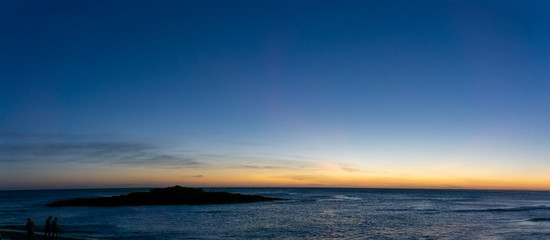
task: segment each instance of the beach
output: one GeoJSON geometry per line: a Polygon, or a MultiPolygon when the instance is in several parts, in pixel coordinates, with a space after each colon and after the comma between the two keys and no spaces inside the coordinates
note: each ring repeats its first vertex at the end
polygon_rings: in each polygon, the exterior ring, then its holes
{"type": "MultiPolygon", "coordinates": [[[[3,240],[26,240],[27,238],[27,231],[8,229],[0,229],[1,238],[0,239],[3,240]]],[[[80,240],[91,239],[89,238],[81,238],[66,236],[61,235],[57,237],[46,237],[43,232],[35,232],[33,238],[31,239],[36,240],[48,240],[52,239],[59,240],[80,240]]]]}

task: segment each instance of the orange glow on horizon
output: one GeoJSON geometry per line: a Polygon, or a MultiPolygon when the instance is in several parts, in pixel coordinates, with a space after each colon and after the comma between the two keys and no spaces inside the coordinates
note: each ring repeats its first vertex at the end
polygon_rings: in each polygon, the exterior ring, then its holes
{"type": "Polygon", "coordinates": [[[115,182],[126,183],[145,183],[164,186],[171,185],[179,185],[203,187],[341,187],[364,188],[423,188],[446,189],[507,189],[530,190],[550,190],[550,177],[544,176],[534,176],[530,177],[520,176],[505,178],[496,176],[483,178],[474,176],[462,177],[428,176],[388,176],[365,174],[360,172],[328,171],[322,170],[303,173],[289,172],[249,171],[242,170],[229,172],[218,170],[213,170],[208,173],[198,174],[182,174],[178,170],[169,173],[129,174],[127,178],[119,177],[115,182]]]}
{"type": "Polygon", "coordinates": [[[120,169],[112,168],[94,172],[84,171],[75,171],[60,175],[51,176],[47,172],[22,179],[15,179],[21,188],[77,188],[84,187],[88,188],[101,187],[156,187],[178,185],[196,187],[339,187],[362,188],[422,188],[445,189],[485,189],[550,190],[550,176],[542,173],[521,174],[476,172],[463,172],[435,171],[431,170],[411,172],[405,171],[386,172],[382,171],[369,171],[349,169],[337,164],[329,163],[325,164],[316,164],[310,169],[293,168],[283,169],[238,169],[222,167],[215,168],[163,169],[131,168],[120,169]]]}

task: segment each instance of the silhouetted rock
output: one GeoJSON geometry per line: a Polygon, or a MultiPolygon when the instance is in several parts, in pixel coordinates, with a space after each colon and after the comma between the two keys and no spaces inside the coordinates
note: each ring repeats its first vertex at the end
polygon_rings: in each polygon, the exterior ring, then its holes
{"type": "Polygon", "coordinates": [[[113,196],[109,197],[77,198],[66,200],[62,200],[47,204],[46,206],[53,207],[82,206],[106,207],[123,206],[159,205],[194,205],[217,204],[249,203],[267,201],[284,200],[279,198],[268,197],[257,195],[248,195],[225,192],[221,191],[215,192],[207,192],[200,188],[194,188],[176,186],[172,187],[151,189],[149,192],[135,192],[124,195],[113,196]]]}

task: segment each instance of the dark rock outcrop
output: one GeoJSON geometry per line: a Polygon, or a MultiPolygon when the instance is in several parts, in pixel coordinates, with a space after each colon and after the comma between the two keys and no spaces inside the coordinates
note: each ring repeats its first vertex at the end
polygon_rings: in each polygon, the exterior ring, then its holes
{"type": "Polygon", "coordinates": [[[218,191],[207,192],[200,188],[192,188],[177,186],[172,187],[151,189],[149,192],[135,192],[124,195],[105,197],[82,198],[78,198],[56,201],[48,204],[45,206],[54,207],[85,206],[100,207],[131,206],[156,205],[194,205],[217,204],[249,203],[267,201],[284,200],[279,198],[268,197],[257,195],[248,195],[218,191]]]}

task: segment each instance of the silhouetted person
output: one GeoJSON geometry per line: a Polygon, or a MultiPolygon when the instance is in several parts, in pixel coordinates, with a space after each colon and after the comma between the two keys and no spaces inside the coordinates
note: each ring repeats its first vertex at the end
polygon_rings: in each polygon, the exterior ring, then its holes
{"type": "Polygon", "coordinates": [[[51,222],[52,216],[48,216],[50,217],[46,220],[45,225],[44,237],[45,236],[51,236],[51,222]]]}
{"type": "Polygon", "coordinates": [[[58,235],[59,230],[58,223],[58,219],[56,216],[52,223],[52,235],[55,237],[59,236],[58,235]]]}
{"type": "Polygon", "coordinates": [[[34,223],[31,219],[32,218],[28,218],[25,228],[26,228],[27,234],[29,240],[33,238],[34,232],[34,228],[35,224],[34,223]]]}

